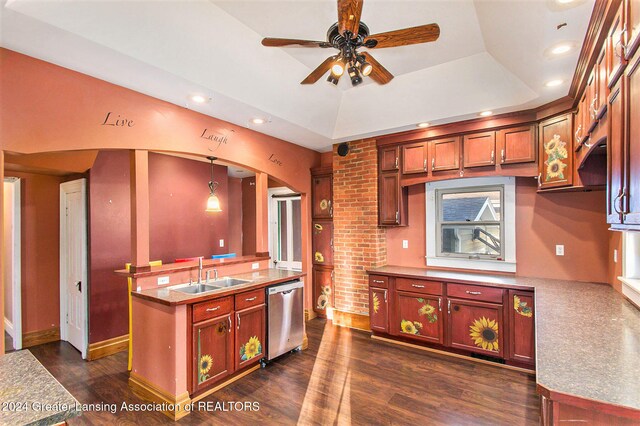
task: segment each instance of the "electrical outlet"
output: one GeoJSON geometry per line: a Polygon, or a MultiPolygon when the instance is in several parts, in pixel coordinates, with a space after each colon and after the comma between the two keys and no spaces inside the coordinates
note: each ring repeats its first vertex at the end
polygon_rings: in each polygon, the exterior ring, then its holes
{"type": "Polygon", "coordinates": [[[256,270],[259,269],[259,265],[260,266],[258,262],[254,262],[256,263],[252,263],[252,270],[256,270]]]}
{"type": "Polygon", "coordinates": [[[158,277],[157,282],[158,285],[165,285],[170,283],[170,279],[169,276],[166,276],[162,277],[158,277]]]}
{"type": "Polygon", "coordinates": [[[559,256],[564,256],[564,245],[556,245],[556,255],[559,256]]]}
{"type": "Polygon", "coordinates": [[[224,247],[224,239],[220,239],[219,241],[219,245],[220,247],[224,247]]]}
{"type": "Polygon", "coordinates": [[[614,263],[617,263],[618,261],[618,253],[617,249],[614,249],[613,256],[614,263]]]}
{"type": "Polygon", "coordinates": [[[408,240],[402,240],[402,248],[404,249],[408,249],[408,240]]]}
{"type": "Polygon", "coordinates": [[[141,287],[142,286],[137,286],[136,291],[140,292],[142,290],[141,287]]]}

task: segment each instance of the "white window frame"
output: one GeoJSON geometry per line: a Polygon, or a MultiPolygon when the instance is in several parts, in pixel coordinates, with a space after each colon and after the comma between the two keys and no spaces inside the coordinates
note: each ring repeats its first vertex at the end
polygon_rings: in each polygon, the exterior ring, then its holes
{"type": "Polygon", "coordinates": [[[426,264],[430,267],[438,267],[503,272],[516,272],[516,262],[515,177],[480,177],[478,178],[471,178],[439,181],[426,183],[426,264]],[[474,190],[472,188],[485,189],[490,186],[503,186],[503,204],[500,208],[504,223],[502,231],[504,238],[504,260],[486,259],[487,258],[473,259],[450,256],[438,256],[438,249],[437,208],[436,197],[438,190],[451,190],[458,189],[462,192],[474,190]]]}
{"type": "MultiPolygon", "coordinates": [[[[277,205],[278,201],[286,201],[301,200],[301,196],[295,193],[287,187],[268,188],[269,206],[268,210],[269,232],[270,264],[272,268],[277,268],[298,271],[302,271],[302,261],[293,261],[293,238],[288,239],[287,258],[291,260],[283,261],[277,259],[278,224],[277,211],[277,205]],[[285,196],[286,195],[291,195],[291,197],[282,198],[274,198],[273,195],[285,196]]],[[[293,230],[293,217],[291,203],[286,203],[287,213],[287,229],[293,230]]]]}

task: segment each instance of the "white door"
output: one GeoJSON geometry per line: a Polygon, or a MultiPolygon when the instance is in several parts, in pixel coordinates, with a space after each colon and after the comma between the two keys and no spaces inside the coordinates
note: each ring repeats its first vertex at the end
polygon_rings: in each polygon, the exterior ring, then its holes
{"type": "Polygon", "coordinates": [[[87,335],[87,225],[86,209],[85,179],[78,180],[61,184],[61,216],[60,247],[61,301],[61,339],[67,341],[81,352],[86,359],[87,335]]]}
{"type": "Polygon", "coordinates": [[[301,197],[297,194],[291,194],[291,191],[285,188],[275,188],[270,190],[269,216],[270,230],[270,256],[275,267],[280,269],[297,270],[301,270],[302,266],[302,249],[301,238],[302,234],[301,221],[301,197]]]}
{"type": "Polygon", "coordinates": [[[4,282],[4,308],[5,316],[4,320],[5,330],[12,338],[13,349],[17,350],[22,349],[21,274],[21,224],[20,219],[21,215],[20,178],[8,177],[3,181],[4,189],[4,242],[4,269],[2,278],[4,282]]]}

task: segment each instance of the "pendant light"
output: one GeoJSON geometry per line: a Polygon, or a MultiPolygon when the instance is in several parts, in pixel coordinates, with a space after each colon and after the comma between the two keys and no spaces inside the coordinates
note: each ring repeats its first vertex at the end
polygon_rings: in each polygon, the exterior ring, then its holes
{"type": "Polygon", "coordinates": [[[218,186],[218,182],[214,181],[214,166],[213,161],[217,159],[216,157],[207,157],[211,163],[211,179],[208,184],[210,190],[210,194],[207,201],[206,208],[205,212],[221,212],[222,210],[220,205],[220,201],[218,197],[215,193],[218,186]]]}

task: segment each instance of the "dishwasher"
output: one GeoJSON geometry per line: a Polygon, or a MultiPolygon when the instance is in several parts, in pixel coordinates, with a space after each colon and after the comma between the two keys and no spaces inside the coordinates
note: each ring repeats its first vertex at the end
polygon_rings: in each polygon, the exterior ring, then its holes
{"type": "Polygon", "coordinates": [[[270,361],[287,352],[300,349],[303,341],[304,325],[304,305],[303,288],[304,284],[301,279],[294,280],[271,286],[266,288],[267,304],[267,346],[266,361],[270,361]]]}

